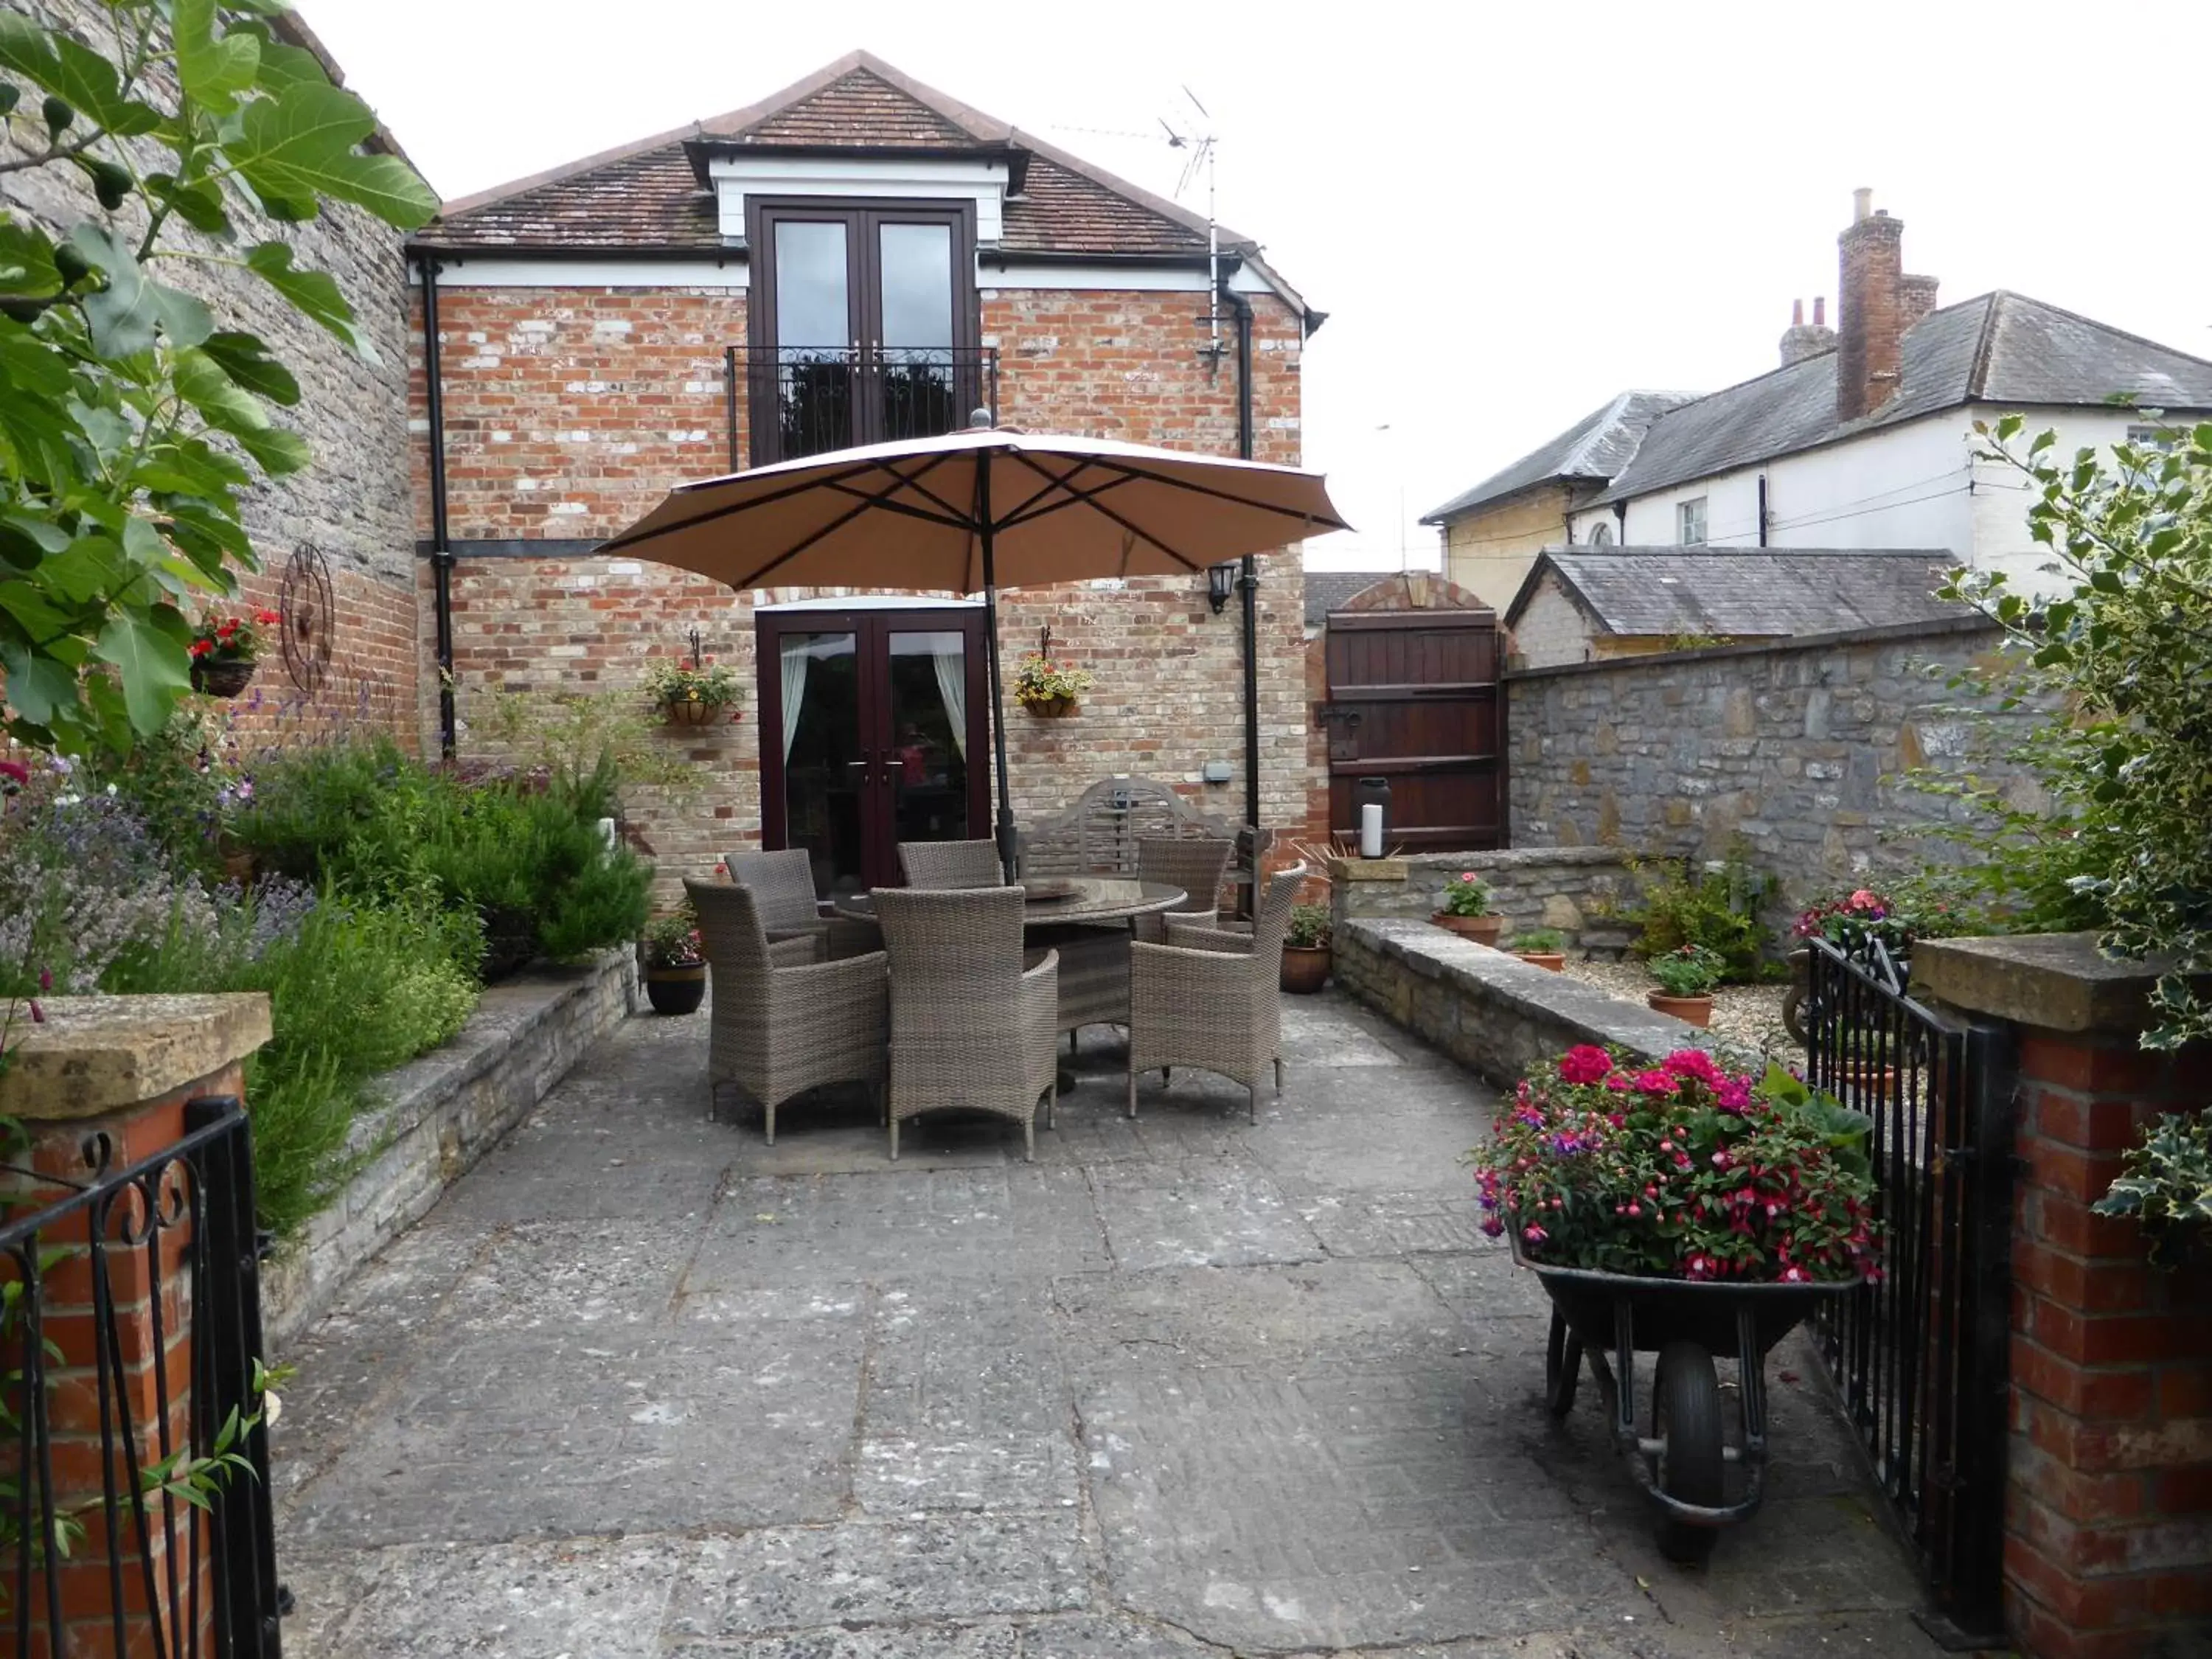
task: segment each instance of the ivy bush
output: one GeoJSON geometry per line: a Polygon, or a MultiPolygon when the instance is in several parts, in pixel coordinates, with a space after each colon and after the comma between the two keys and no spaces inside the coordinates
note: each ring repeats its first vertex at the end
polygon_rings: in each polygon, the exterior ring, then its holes
{"type": "Polygon", "coordinates": [[[2018,470],[2031,487],[2030,534],[2052,555],[2053,586],[2021,592],[2003,573],[1957,573],[1945,592],[1980,607],[2005,629],[2016,675],[2007,696],[2055,698],[2071,716],[2049,721],[2025,753],[2051,801],[2050,823],[2036,829],[2006,824],[2039,850],[2051,884],[2075,907],[2069,920],[2098,926],[2106,949],[2129,958],[2157,955],[2169,964],[2154,992],[2154,1019],[2142,1041],[2157,1049],[2212,1037],[2212,1005],[2191,982],[2212,970],[2212,422],[2161,430],[2154,442],[2115,445],[2109,460],[2088,447],[2063,459],[2050,430],[2016,448],[2023,419],[2009,415],[1982,433],[1985,456],[2018,470]]]}

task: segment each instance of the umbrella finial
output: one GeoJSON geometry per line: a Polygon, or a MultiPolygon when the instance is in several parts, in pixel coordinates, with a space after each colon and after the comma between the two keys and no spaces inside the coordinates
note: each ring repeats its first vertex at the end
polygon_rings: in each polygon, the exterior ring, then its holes
{"type": "Polygon", "coordinates": [[[995,423],[989,408],[978,406],[970,414],[970,429],[993,429],[995,423]]]}

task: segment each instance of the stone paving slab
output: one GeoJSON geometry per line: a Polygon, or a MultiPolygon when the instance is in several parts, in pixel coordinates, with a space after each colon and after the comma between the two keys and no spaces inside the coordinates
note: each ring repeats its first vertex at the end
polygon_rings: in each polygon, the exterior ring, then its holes
{"type": "Polygon", "coordinates": [[[289,1659],[1635,1659],[1932,1654],[1907,1615],[1917,1594],[1808,1349],[1785,1346],[1769,1363],[1775,1455],[1768,1508],[1698,1572],[1665,1564],[1589,1391],[1559,1424],[1540,1401],[1547,1305],[1540,1288],[1477,1230],[1462,1155],[1485,1131],[1492,1097],[1451,1066],[1352,1004],[1328,996],[1286,1005],[1287,1086],[1250,1125],[1241,1087],[1186,1071],[1123,1117],[1122,1042],[1093,1030],[1033,1165],[1002,1121],[954,1114],[910,1125],[896,1166],[866,1097],[830,1091],[782,1114],[774,1149],[744,1109],[707,1118],[703,1021],[637,1019],[617,1031],[301,1342],[276,1439],[280,1565],[301,1607],[284,1631],[289,1659]]]}

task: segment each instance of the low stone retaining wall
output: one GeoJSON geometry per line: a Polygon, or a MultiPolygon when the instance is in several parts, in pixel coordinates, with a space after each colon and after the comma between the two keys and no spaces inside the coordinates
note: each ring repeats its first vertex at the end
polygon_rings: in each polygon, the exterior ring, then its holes
{"type": "Polygon", "coordinates": [[[1336,922],[1363,917],[1425,919],[1440,908],[1444,888],[1462,872],[1474,871],[1492,889],[1492,906],[1505,920],[1504,937],[1540,927],[1553,928],[1567,935],[1571,945],[1594,944],[1605,949],[1621,929],[1609,914],[1634,906],[1638,891],[1628,851],[1615,847],[1569,847],[1498,851],[1429,853],[1375,860],[1332,859],[1329,870],[1336,922]]]}
{"type": "Polygon", "coordinates": [[[1580,1043],[1598,1043],[1653,1060],[1686,1047],[1719,1048],[1711,1035],[1673,1018],[1637,1007],[1595,988],[1454,934],[1424,921],[1354,918],[1334,929],[1334,975],[1340,987],[1498,1085],[1510,1088],[1537,1060],[1580,1043]]]}
{"type": "Polygon", "coordinates": [[[329,1207],[311,1220],[302,1236],[264,1267],[262,1314],[268,1345],[277,1352],[325,1310],[352,1273],[430,1208],[445,1189],[542,1099],[597,1040],[629,1014],[638,998],[635,952],[625,947],[604,952],[587,967],[538,970],[489,989],[463,1030],[447,1045],[386,1076],[380,1087],[387,1103],[356,1121],[349,1150],[361,1165],[329,1207]]]}

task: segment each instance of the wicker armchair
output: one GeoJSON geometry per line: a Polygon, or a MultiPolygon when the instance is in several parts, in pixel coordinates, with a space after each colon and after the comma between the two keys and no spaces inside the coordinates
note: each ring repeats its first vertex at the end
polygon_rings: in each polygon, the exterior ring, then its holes
{"type": "Polygon", "coordinates": [[[763,930],[756,895],[748,886],[685,880],[684,889],[698,918],[712,991],[708,1070],[711,1115],[715,1091],[726,1081],[737,1084],[763,1106],[767,1144],[774,1145],[777,1107],[808,1089],[842,1080],[866,1083],[880,1101],[886,1070],[887,991],[885,957],[878,953],[834,962],[779,963],[763,930]]]}
{"type": "Polygon", "coordinates": [[[934,891],[1000,887],[1006,880],[994,842],[988,839],[952,842],[909,842],[898,843],[897,853],[908,886],[934,891]]]}
{"type": "Polygon", "coordinates": [[[1138,879],[1176,886],[1188,895],[1187,908],[1172,912],[1135,917],[1133,932],[1139,941],[1164,943],[1166,925],[1170,921],[1212,925],[1218,917],[1218,893],[1235,846],[1231,841],[1210,837],[1141,838],[1138,848],[1138,879]]]}
{"type": "Polygon", "coordinates": [[[769,852],[731,853],[723,860],[733,881],[753,890],[774,958],[780,966],[800,965],[811,961],[839,960],[881,951],[881,935],[872,922],[823,914],[816,893],[809,852],[799,848],[769,852]]]}
{"type": "Polygon", "coordinates": [[[1251,1119],[1256,1122],[1259,1079],[1272,1063],[1277,1094],[1281,1089],[1279,980],[1282,945],[1294,896],[1307,872],[1301,865],[1267,881],[1249,933],[1214,929],[1170,919],[1166,944],[1133,943],[1131,952],[1127,1115],[1137,1115],[1137,1077],[1141,1072],[1186,1065],[1217,1072],[1248,1086],[1251,1119]]]}
{"type": "Polygon", "coordinates": [[[1033,969],[1024,970],[1023,894],[1018,887],[961,890],[884,890],[874,896],[895,984],[890,1012],[890,1149],[896,1160],[902,1121],[932,1110],[964,1109],[1007,1116],[1024,1126],[1025,1156],[1034,1160],[1034,1119],[1042,1097],[1049,1127],[1056,1096],[1055,1047],[1058,957],[1049,951],[1033,969]]]}

